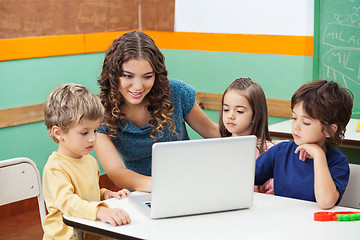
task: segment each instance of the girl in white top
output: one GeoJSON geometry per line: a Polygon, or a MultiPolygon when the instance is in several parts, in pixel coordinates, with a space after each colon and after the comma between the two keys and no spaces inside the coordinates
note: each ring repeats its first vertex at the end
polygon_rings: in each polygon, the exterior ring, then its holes
{"type": "MultiPolygon", "coordinates": [[[[222,137],[254,135],[258,138],[257,152],[256,157],[260,156],[264,152],[274,145],[271,141],[268,129],[268,119],[266,99],[263,90],[260,85],[254,82],[249,78],[240,78],[233,81],[225,91],[222,98],[222,109],[219,120],[219,125],[220,133],[222,137]]],[[[273,194],[273,179],[271,179],[262,186],[255,186],[254,189],[257,192],[273,194]]]]}

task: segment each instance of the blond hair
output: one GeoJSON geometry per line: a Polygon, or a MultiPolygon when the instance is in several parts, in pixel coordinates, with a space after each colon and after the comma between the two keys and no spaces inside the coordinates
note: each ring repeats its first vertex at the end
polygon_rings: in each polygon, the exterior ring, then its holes
{"type": "Polygon", "coordinates": [[[58,140],[53,135],[51,131],[53,126],[57,126],[61,129],[66,132],[72,124],[78,124],[82,119],[97,120],[104,117],[104,108],[99,98],[92,93],[82,85],[71,83],[67,83],[58,88],[54,89],[49,95],[45,103],[44,110],[45,125],[46,125],[48,132],[48,136],[58,143],[58,140]]]}

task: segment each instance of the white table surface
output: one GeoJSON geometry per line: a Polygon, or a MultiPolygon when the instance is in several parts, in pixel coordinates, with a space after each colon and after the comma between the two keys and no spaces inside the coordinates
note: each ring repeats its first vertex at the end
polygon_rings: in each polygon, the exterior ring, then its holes
{"type": "MultiPolygon", "coordinates": [[[[343,141],[345,146],[356,148],[360,148],[360,132],[356,130],[359,119],[350,119],[350,120],[346,128],[345,137],[343,141]]],[[[292,138],[291,133],[292,119],[273,124],[269,125],[269,132],[270,130],[272,136],[282,136],[281,134],[289,135],[286,137],[292,138]]]]}
{"type": "MultiPolygon", "coordinates": [[[[115,227],[103,222],[64,216],[64,219],[74,223],[79,223],[91,227],[95,227],[94,232],[98,232],[96,228],[100,229],[123,236],[127,236],[144,239],[212,239],[289,239],[293,240],[318,239],[334,240],[343,239],[360,239],[360,221],[344,222],[333,221],[327,222],[318,222],[313,220],[314,213],[320,211],[325,211],[319,208],[316,203],[264,194],[254,193],[253,206],[247,209],[217,213],[206,214],[172,218],[153,220],[145,215],[127,198],[121,200],[111,199],[106,201],[110,207],[119,207],[127,211],[131,218],[131,224],[115,227]]],[[[356,209],[346,208],[337,206],[328,211],[359,211],[356,209]]],[[[219,192],[219,194],[232,194],[219,192]]]]}

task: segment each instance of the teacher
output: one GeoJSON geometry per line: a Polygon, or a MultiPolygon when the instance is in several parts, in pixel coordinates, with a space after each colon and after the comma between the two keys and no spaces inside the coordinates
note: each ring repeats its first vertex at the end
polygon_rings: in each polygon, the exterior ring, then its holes
{"type": "Polygon", "coordinates": [[[152,145],[157,142],[188,140],[189,136],[186,129],[185,122],[201,136],[205,138],[214,137],[220,137],[218,125],[211,121],[195,101],[196,93],[191,86],[179,80],[168,79],[163,55],[150,37],[142,32],[129,32],[114,40],[105,55],[102,72],[98,82],[101,88],[100,98],[105,108],[105,118],[98,130],[97,141],[94,149],[98,160],[109,177],[118,187],[141,191],[151,192],[151,167],[152,145]]]}

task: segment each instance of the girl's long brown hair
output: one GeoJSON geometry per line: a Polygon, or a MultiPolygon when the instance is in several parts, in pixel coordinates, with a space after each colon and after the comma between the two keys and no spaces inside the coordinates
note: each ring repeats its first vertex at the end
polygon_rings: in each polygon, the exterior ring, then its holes
{"type": "Polygon", "coordinates": [[[133,31],[125,34],[114,40],[112,44],[106,52],[101,75],[98,80],[101,90],[100,97],[105,109],[105,123],[109,128],[109,137],[115,137],[120,130],[116,121],[126,122],[124,115],[121,110],[121,108],[125,101],[119,90],[120,79],[119,78],[122,74],[122,67],[123,63],[129,60],[143,58],[149,62],[155,74],[155,81],[151,90],[147,95],[149,102],[147,109],[151,114],[152,118],[148,123],[152,128],[150,135],[155,140],[162,137],[165,128],[174,133],[175,129],[175,125],[173,121],[170,117],[172,115],[173,105],[169,100],[170,92],[169,81],[167,77],[167,72],[164,61],[164,57],[152,39],[144,33],[133,31]]]}
{"type": "MultiPolygon", "coordinates": [[[[263,90],[260,85],[254,82],[249,78],[240,78],[233,81],[225,91],[222,97],[222,109],[223,107],[225,94],[230,90],[238,90],[240,94],[246,97],[252,109],[253,116],[252,120],[253,124],[252,134],[258,138],[258,149],[261,155],[266,151],[266,141],[272,141],[268,129],[268,114],[265,94],[264,94],[263,90]]],[[[222,137],[228,137],[232,135],[225,127],[223,121],[223,108],[220,112],[219,123],[219,127],[220,133],[222,137]]]]}

